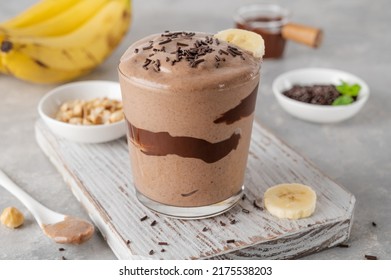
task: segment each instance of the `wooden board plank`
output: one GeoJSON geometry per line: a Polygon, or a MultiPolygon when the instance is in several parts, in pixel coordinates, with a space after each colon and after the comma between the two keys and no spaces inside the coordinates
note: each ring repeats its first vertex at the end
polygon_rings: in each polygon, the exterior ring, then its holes
{"type": "Polygon", "coordinates": [[[135,196],[130,168],[126,138],[103,144],[79,144],[68,141],[53,135],[40,119],[36,124],[36,137],[40,146],[60,172],[76,197],[80,200],[116,255],[120,259],[138,259],[142,258],[163,259],[280,259],[295,258],[331,247],[349,239],[355,201],[354,196],[324,175],[312,164],[282,142],[258,123],[254,123],[252,139],[245,182],[246,199],[228,212],[217,217],[200,220],[178,220],[154,213],[142,206],[135,196]],[[267,212],[255,208],[252,204],[253,200],[260,197],[269,186],[287,182],[298,182],[312,186],[317,193],[318,199],[316,211],[312,217],[295,221],[275,218],[267,212]],[[157,243],[161,241],[168,242],[169,246],[164,246],[165,252],[161,252],[162,246],[157,243]],[[140,218],[146,215],[150,218],[141,223],[140,218]],[[158,221],[154,227],[150,225],[153,220],[158,221]],[[237,242],[227,244],[232,238],[237,242]],[[244,207],[249,213],[241,212],[244,207]],[[149,255],[151,250],[156,253],[149,255]],[[236,223],[230,224],[233,219],[236,223]]]}

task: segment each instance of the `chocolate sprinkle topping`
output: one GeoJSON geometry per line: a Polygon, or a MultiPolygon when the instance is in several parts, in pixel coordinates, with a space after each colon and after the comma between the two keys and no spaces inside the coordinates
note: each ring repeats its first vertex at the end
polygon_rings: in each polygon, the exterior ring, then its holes
{"type": "Polygon", "coordinates": [[[152,47],[154,46],[150,45],[142,48],[144,49],[142,50],[146,50],[154,48],[152,47]]]}
{"type": "Polygon", "coordinates": [[[164,40],[160,42],[159,41],[159,45],[162,45],[170,42],[173,40],[170,38],[168,38],[164,40]]]}
{"type": "Polygon", "coordinates": [[[367,260],[377,260],[378,259],[377,256],[369,255],[366,254],[365,257],[367,260]]]}
{"type": "Polygon", "coordinates": [[[229,243],[235,243],[235,240],[234,239],[230,239],[225,242],[229,243]]]}
{"type": "Polygon", "coordinates": [[[374,222],[372,222],[372,226],[375,227],[378,225],[374,222]]]}
{"type": "Polygon", "coordinates": [[[210,229],[206,227],[205,227],[201,230],[204,232],[208,231],[210,229]]]}
{"type": "Polygon", "coordinates": [[[222,54],[229,55],[229,53],[227,51],[223,50],[219,50],[219,54],[222,55],[222,54]]]}
{"type": "Polygon", "coordinates": [[[253,206],[257,209],[261,210],[262,212],[264,210],[262,206],[259,205],[259,201],[258,203],[257,200],[254,200],[253,202],[253,206]]]}
{"type": "Polygon", "coordinates": [[[165,252],[166,251],[163,247],[161,250],[161,252],[165,252]]]}
{"type": "Polygon", "coordinates": [[[154,250],[150,250],[149,253],[149,255],[153,255],[155,253],[154,250]]]}
{"type": "Polygon", "coordinates": [[[188,197],[194,194],[199,190],[197,189],[195,190],[194,190],[188,193],[181,194],[182,197],[188,197]]]}
{"type": "Polygon", "coordinates": [[[230,221],[230,224],[236,224],[238,222],[234,219],[230,221]]]}
{"type": "Polygon", "coordinates": [[[206,60],[204,59],[200,59],[195,61],[194,60],[191,64],[191,67],[197,67],[198,64],[203,62],[206,60]]]}
{"type": "Polygon", "coordinates": [[[57,250],[61,251],[65,251],[65,249],[64,248],[60,248],[57,250]]]}
{"type": "Polygon", "coordinates": [[[158,245],[163,245],[167,246],[169,244],[166,242],[158,242],[158,245]]]}
{"type": "MultiPolygon", "coordinates": [[[[173,66],[178,62],[183,61],[181,60],[187,61],[190,67],[195,68],[202,63],[209,63],[201,56],[217,51],[212,47],[222,43],[217,39],[210,35],[203,38],[198,38],[191,44],[180,42],[175,42],[177,47],[176,51],[169,51],[176,57],[165,57],[166,62],[170,62],[171,66],[173,66]]],[[[154,47],[158,45],[164,45],[178,39],[188,39],[193,40],[194,32],[175,32],[165,31],[162,35],[160,41],[149,41],[149,45],[144,46],[141,50],[148,50],[152,49],[153,53],[148,53],[147,56],[151,57],[158,52],[166,52],[165,45],[161,49],[154,47]]],[[[220,49],[218,52],[219,55],[229,55],[233,57],[239,56],[244,60],[243,52],[239,49],[229,44],[226,49],[220,49]]],[[[221,62],[226,60],[225,59],[215,54],[215,62],[212,62],[215,68],[220,68],[221,62]]],[[[155,59],[151,61],[147,59],[142,66],[145,70],[149,70],[151,64],[156,63],[155,59]]],[[[152,66],[153,71],[160,72],[160,62],[152,66]]],[[[139,49],[135,49],[135,53],[139,53],[139,49]]]]}
{"type": "Polygon", "coordinates": [[[157,223],[155,219],[150,225],[151,226],[155,226],[157,223]]]}
{"type": "Polygon", "coordinates": [[[145,217],[140,218],[140,221],[144,221],[149,218],[147,217],[149,216],[143,216],[145,217]]]}
{"type": "Polygon", "coordinates": [[[243,208],[242,211],[243,212],[248,214],[249,212],[250,214],[250,211],[246,209],[243,208]]]}
{"type": "Polygon", "coordinates": [[[221,226],[225,226],[227,225],[223,222],[221,221],[219,222],[221,226]]]}
{"type": "Polygon", "coordinates": [[[344,248],[349,248],[350,247],[349,244],[347,244],[341,243],[343,244],[338,244],[337,247],[344,248]]]}

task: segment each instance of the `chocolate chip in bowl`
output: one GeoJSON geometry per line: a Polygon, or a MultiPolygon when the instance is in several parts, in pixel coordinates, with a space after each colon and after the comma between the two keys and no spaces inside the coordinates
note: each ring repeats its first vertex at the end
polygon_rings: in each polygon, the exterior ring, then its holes
{"type": "Polygon", "coordinates": [[[275,79],[272,86],[274,95],[281,106],[290,114],[296,117],[307,121],[319,123],[332,123],[342,121],[352,117],[359,112],[366,102],[369,96],[369,89],[367,84],[360,78],[352,74],[339,70],[323,68],[304,68],[286,72],[275,79]]]}

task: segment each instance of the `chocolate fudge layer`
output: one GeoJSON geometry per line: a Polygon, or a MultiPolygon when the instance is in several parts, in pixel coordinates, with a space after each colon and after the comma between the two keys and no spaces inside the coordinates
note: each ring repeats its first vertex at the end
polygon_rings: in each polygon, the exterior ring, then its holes
{"type": "Polygon", "coordinates": [[[128,142],[134,180],[137,190],[150,199],[165,204],[175,206],[204,206],[220,202],[240,192],[243,184],[258,86],[261,60],[254,57],[248,52],[225,42],[217,40],[208,34],[188,32],[168,32],[150,36],[131,45],[121,59],[119,68],[125,115],[128,126],[128,142]]]}

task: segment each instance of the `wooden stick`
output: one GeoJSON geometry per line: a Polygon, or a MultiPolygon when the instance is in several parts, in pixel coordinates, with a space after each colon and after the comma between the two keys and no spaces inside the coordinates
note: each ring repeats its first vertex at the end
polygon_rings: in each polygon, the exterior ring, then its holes
{"type": "Polygon", "coordinates": [[[323,36],[323,31],[320,29],[304,25],[293,23],[288,23],[282,27],[282,36],[286,39],[294,41],[303,44],[307,45],[311,47],[315,48],[319,47],[322,42],[323,36]]]}

